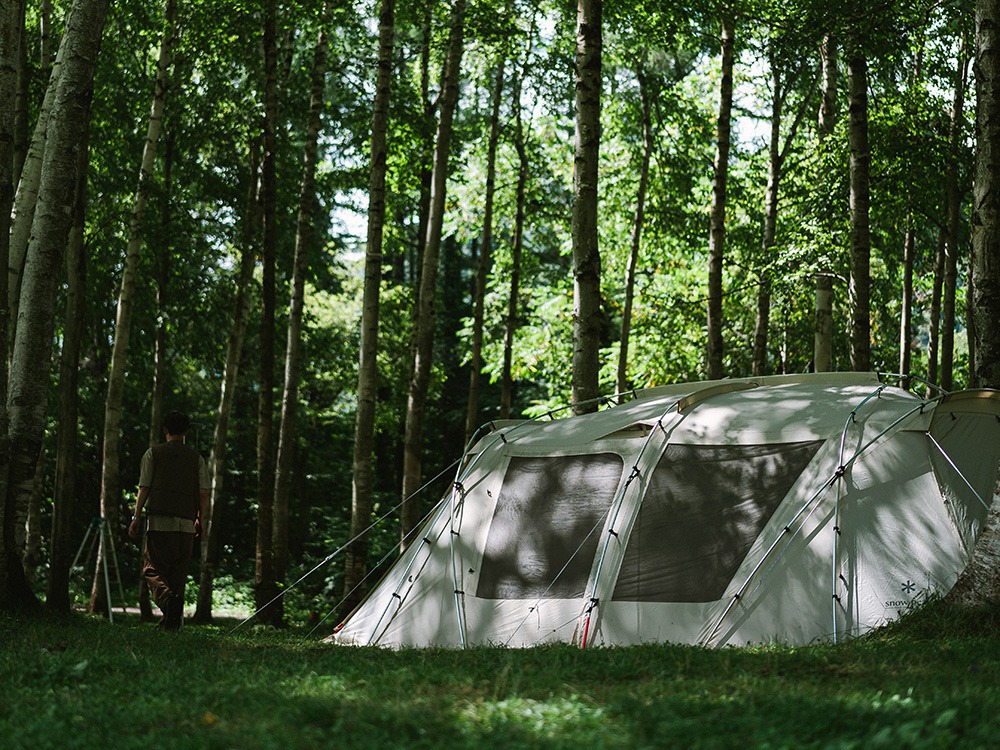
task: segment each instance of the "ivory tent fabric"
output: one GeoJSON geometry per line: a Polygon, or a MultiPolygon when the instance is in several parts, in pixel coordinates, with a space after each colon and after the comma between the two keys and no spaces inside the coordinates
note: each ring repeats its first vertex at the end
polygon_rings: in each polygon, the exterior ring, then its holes
{"type": "Polygon", "coordinates": [[[798,644],[854,637],[890,621],[924,597],[949,591],[967,564],[996,488],[1000,458],[1000,391],[964,391],[925,400],[869,374],[847,373],[763,377],[671,386],[640,391],[633,401],[591,414],[550,421],[498,424],[467,451],[452,488],[428,517],[418,537],[329,641],[397,647],[498,645],[522,647],[549,642],[569,642],[582,646],[674,642],[713,646],[767,642],[798,644]]]}

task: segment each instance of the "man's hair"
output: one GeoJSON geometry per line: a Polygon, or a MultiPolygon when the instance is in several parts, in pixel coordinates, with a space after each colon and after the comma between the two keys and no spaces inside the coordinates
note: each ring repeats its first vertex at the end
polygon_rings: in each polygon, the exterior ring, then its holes
{"type": "Polygon", "coordinates": [[[172,411],[163,418],[162,425],[170,435],[178,436],[186,434],[190,426],[190,420],[188,416],[182,412],[178,411],[172,411]]]}

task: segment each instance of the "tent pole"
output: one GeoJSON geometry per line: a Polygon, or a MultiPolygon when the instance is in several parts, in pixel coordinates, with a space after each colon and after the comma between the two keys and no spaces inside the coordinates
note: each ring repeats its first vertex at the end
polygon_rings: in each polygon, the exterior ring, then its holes
{"type": "MultiPolygon", "coordinates": [[[[645,438],[638,454],[634,460],[632,470],[624,485],[613,500],[611,506],[615,509],[608,524],[608,530],[590,589],[592,593],[588,598],[581,644],[581,648],[586,648],[586,643],[594,610],[599,606],[598,588],[605,560],[608,553],[612,538],[617,539],[618,535],[614,528],[623,505],[626,493],[633,480],[640,475],[638,468],[657,430],[653,428],[645,438]]],[[[671,403],[656,422],[656,426],[666,435],[668,430],[662,423],[672,412],[679,415],[671,426],[671,430],[687,416],[679,411],[680,400],[671,403]]]]}
{"type": "MultiPolygon", "coordinates": [[[[921,412],[930,404],[940,400],[940,396],[922,402],[892,422],[878,434],[858,449],[846,462],[842,462],[831,477],[809,498],[784,527],[784,533],[795,535],[798,529],[793,532],[792,527],[804,512],[855,463],[866,450],[915,413],[921,412]]],[[[744,582],[731,599],[716,621],[708,636],[702,641],[702,645],[707,645],[717,634],[726,618],[746,592],[755,577],[784,538],[784,534],[777,537],[751,571],[744,582]]]]}

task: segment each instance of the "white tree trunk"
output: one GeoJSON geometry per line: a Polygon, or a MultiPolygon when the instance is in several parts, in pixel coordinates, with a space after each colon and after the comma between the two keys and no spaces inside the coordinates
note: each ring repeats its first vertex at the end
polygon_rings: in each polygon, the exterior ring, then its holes
{"type": "MultiPolygon", "coordinates": [[[[138,267],[143,240],[143,224],[148,201],[149,187],[160,137],[168,83],[168,74],[174,37],[174,14],[175,0],[166,0],[164,31],[159,51],[154,92],[135,196],[128,231],[128,239],[118,301],[104,418],[101,499],[101,514],[111,530],[116,530],[122,503],[119,468],[120,420],[138,267]]],[[[98,612],[105,611],[102,571],[100,565],[105,550],[100,550],[97,558],[90,610],[98,612]]]]}
{"type": "MultiPolygon", "coordinates": [[[[53,100],[46,135],[47,145],[43,161],[33,228],[23,279],[18,330],[14,341],[7,406],[10,419],[10,477],[0,512],[7,535],[17,509],[26,505],[33,489],[35,468],[44,434],[55,303],[55,294],[62,272],[62,260],[72,222],[79,151],[83,147],[93,81],[109,0],[77,0],[67,23],[63,41],[66,57],[53,100]]],[[[0,546],[0,608],[29,604],[34,598],[25,583],[17,551],[0,546]]]]}
{"type": "Polygon", "coordinates": [[[598,175],[602,73],[602,0],[578,0],[575,71],[575,143],[572,227],[574,291],[572,379],[572,399],[575,414],[597,411],[596,399],[599,395],[599,351],[602,325],[600,281],[601,266],[598,237],[598,175]]]}

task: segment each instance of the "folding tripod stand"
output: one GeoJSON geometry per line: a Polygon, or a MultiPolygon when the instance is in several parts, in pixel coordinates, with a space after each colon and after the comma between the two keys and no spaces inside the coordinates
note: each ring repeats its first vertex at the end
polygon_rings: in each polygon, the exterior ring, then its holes
{"type": "Polygon", "coordinates": [[[118,585],[122,613],[125,614],[125,597],[122,585],[120,572],[114,546],[113,536],[108,528],[107,520],[100,516],[94,516],[85,534],[71,565],[71,570],[76,567],[78,561],[85,548],[90,543],[84,563],[87,567],[96,548],[100,557],[98,564],[103,575],[109,622],[113,622],[109,567],[108,549],[118,585]]]}

